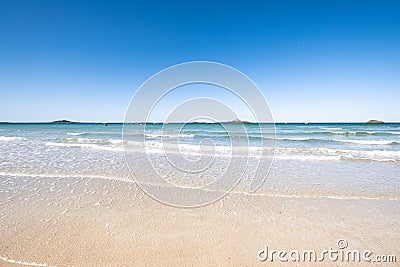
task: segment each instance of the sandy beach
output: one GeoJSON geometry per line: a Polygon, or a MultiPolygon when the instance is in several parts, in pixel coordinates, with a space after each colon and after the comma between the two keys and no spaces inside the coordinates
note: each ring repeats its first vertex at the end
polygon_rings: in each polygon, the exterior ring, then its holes
{"type": "MultiPolygon", "coordinates": [[[[112,180],[81,178],[27,177],[1,176],[1,216],[0,253],[2,266],[18,266],[22,264],[30,266],[177,266],[220,266],[289,265],[310,266],[310,262],[281,263],[277,260],[261,262],[256,254],[267,245],[270,249],[301,250],[312,249],[316,251],[337,247],[337,239],[346,239],[349,249],[370,250],[376,255],[381,254],[400,255],[400,223],[398,219],[400,200],[337,199],[267,196],[233,193],[221,200],[205,207],[192,209],[174,208],[155,201],[146,195],[132,182],[112,180]]],[[[331,266],[341,266],[347,263],[327,261],[312,264],[331,266]]],[[[359,266],[371,265],[360,261],[359,266]]],[[[346,264],[353,267],[356,263],[346,264]]]]}

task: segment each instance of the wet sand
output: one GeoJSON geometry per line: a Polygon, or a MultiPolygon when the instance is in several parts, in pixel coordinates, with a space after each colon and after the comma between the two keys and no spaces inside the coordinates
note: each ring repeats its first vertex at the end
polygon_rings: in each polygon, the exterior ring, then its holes
{"type": "MultiPolygon", "coordinates": [[[[309,266],[309,262],[292,263],[260,262],[256,253],[266,245],[271,249],[299,250],[312,249],[316,251],[337,247],[337,239],[346,239],[349,249],[370,250],[375,254],[395,254],[400,262],[400,200],[306,198],[251,195],[233,192],[223,199],[205,207],[190,209],[174,208],[155,201],[143,193],[134,183],[114,180],[81,178],[22,177],[0,176],[1,185],[0,199],[1,223],[0,244],[0,266],[19,266],[23,265],[52,266],[148,266],[154,265],[171,266],[183,265],[188,266],[252,266],[256,265],[309,266]]],[[[318,265],[332,266],[355,265],[326,260],[318,265]]],[[[360,262],[358,266],[370,266],[370,263],[360,262]]],[[[377,263],[379,267],[389,264],[377,263]]]]}

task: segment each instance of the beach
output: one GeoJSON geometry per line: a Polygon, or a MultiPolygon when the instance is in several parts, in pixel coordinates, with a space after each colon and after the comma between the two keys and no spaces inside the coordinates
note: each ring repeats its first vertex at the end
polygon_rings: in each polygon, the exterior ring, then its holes
{"type": "MultiPolygon", "coordinates": [[[[337,240],[345,238],[351,249],[368,249],[377,254],[388,254],[399,255],[399,236],[400,224],[398,218],[400,204],[399,200],[348,200],[321,198],[270,197],[255,195],[231,194],[222,200],[203,208],[185,209],[170,207],[155,201],[146,195],[132,183],[100,179],[58,178],[2,177],[1,188],[2,217],[1,250],[2,266],[12,265],[12,260],[24,262],[28,265],[38,264],[53,266],[137,266],[162,265],[166,266],[183,265],[223,265],[244,266],[280,264],[279,262],[260,262],[256,253],[266,245],[273,249],[299,250],[310,249],[321,251],[330,247],[335,248],[337,240]],[[8,193],[3,190],[11,187],[8,193]]],[[[336,265],[328,260],[319,264],[329,266],[336,265]]],[[[307,262],[300,262],[300,266],[308,266],[307,262]]]]}
{"type": "MultiPolygon", "coordinates": [[[[327,260],[310,263],[306,260],[283,262],[276,258],[262,261],[258,252],[268,246],[268,250],[315,250],[318,256],[322,250],[335,249],[339,251],[355,250],[372,252],[371,260],[380,255],[396,255],[399,261],[400,223],[398,216],[400,209],[398,146],[398,125],[378,126],[336,126],[316,125],[277,126],[275,159],[267,179],[255,193],[248,192],[249,181],[244,177],[230,193],[208,205],[195,208],[172,207],[155,200],[142,191],[129,171],[124,158],[124,145],[138,140],[121,140],[121,125],[36,125],[1,125],[0,153],[2,158],[0,168],[1,212],[0,257],[2,266],[86,266],[217,265],[232,266],[277,265],[364,266],[372,264],[361,259],[358,263],[327,260]],[[338,248],[338,240],[346,240],[346,248],[338,248]],[[320,141],[302,140],[311,135],[320,141]],[[323,139],[343,140],[333,144],[323,139]]],[[[211,133],[208,125],[192,129],[181,142],[188,157],[198,157],[194,142],[201,131],[213,136],[217,145],[224,146],[226,140],[217,133],[211,133]]],[[[150,157],[158,158],[158,147],[152,143],[149,155],[133,152],[134,174],[147,175],[142,163],[150,157]]],[[[177,184],[201,184],[211,179],[211,175],[206,175],[203,181],[192,181],[189,176],[185,177],[170,173],[169,179],[177,184]]],[[[220,147],[215,162],[218,167],[225,162],[226,154],[220,147]]],[[[151,142],[157,143],[159,129],[152,129],[151,142]]],[[[396,266],[396,263],[371,262],[375,266],[396,266]]],[[[260,157],[251,153],[249,167],[260,157]]],[[[172,143],[175,129],[172,125],[168,133],[172,143]]],[[[221,168],[214,170],[211,166],[210,172],[216,175],[221,168]]],[[[235,166],[233,173],[240,170],[242,166],[235,166]]],[[[160,187],[150,183],[149,187],[160,187]]]]}

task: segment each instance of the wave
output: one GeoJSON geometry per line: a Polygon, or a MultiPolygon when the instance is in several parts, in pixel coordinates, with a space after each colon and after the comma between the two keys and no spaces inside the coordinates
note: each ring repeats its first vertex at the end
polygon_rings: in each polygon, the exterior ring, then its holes
{"type": "Polygon", "coordinates": [[[309,141],[316,142],[328,142],[326,143],[334,142],[347,143],[351,143],[361,145],[383,145],[400,144],[400,140],[369,140],[339,139],[331,139],[317,138],[297,137],[276,137],[275,140],[282,141],[300,141],[305,142],[309,141]]]}
{"type": "MultiPolygon", "coordinates": [[[[207,155],[215,155],[216,157],[245,156],[249,156],[252,158],[259,158],[266,155],[263,151],[275,151],[275,158],[279,160],[306,160],[319,161],[358,160],[382,162],[400,162],[400,150],[368,150],[346,149],[339,149],[319,147],[320,148],[312,148],[308,147],[300,148],[276,147],[277,148],[254,146],[238,146],[232,147],[228,145],[201,146],[197,144],[177,144],[155,141],[130,141],[107,139],[109,140],[100,140],[102,143],[92,143],[87,141],[79,142],[75,140],[75,142],[47,142],[45,146],[52,146],[70,148],[89,149],[111,151],[124,151],[124,146],[120,144],[125,144],[125,148],[130,151],[140,151],[143,146],[147,153],[153,153],[162,154],[171,152],[192,155],[200,155],[204,153],[207,155]]],[[[395,141],[379,140],[330,140],[337,142],[353,143],[367,145],[384,145],[391,144],[395,141]]],[[[297,142],[300,138],[295,139],[297,142]]]]}
{"type": "Polygon", "coordinates": [[[304,136],[317,136],[313,138],[309,137],[285,137],[295,135],[298,133],[287,132],[289,133],[281,133],[277,134],[278,137],[273,138],[273,135],[271,133],[251,132],[221,132],[215,133],[200,131],[195,134],[144,134],[145,137],[157,139],[155,138],[186,138],[188,139],[196,137],[201,138],[224,138],[231,139],[229,138],[238,139],[273,139],[277,140],[298,141],[305,141],[312,140],[316,141],[321,140],[323,141],[328,139],[319,138],[317,137],[326,136],[333,136],[337,135],[344,136],[370,136],[374,135],[381,136],[385,136],[397,134],[400,134],[395,132],[385,132],[363,131],[334,131],[332,132],[324,131],[302,132],[297,134],[304,136]]]}
{"type": "Polygon", "coordinates": [[[344,128],[338,127],[322,127],[319,129],[328,130],[341,130],[344,128]]]}
{"type": "Polygon", "coordinates": [[[209,155],[214,155],[214,153],[216,157],[223,157],[230,156],[233,150],[231,146],[202,146],[191,144],[172,144],[157,142],[150,142],[148,141],[144,143],[145,151],[148,153],[162,154],[167,153],[178,153],[186,155],[191,155],[200,156],[203,152],[209,155]]]}
{"type": "Polygon", "coordinates": [[[85,143],[98,142],[102,142],[102,140],[100,139],[83,138],[60,138],[62,139],[58,139],[56,140],[71,142],[80,142],[85,143]]]}
{"type": "Polygon", "coordinates": [[[286,151],[290,152],[305,153],[313,153],[315,152],[324,154],[335,153],[361,153],[367,155],[391,156],[398,156],[400,159],[400,151],[396,150],[358,150],[342,149],[320,148],[291,148],[281,147],[277,147],[274,149],[282,152],[286,152],[286,151]]]}
{"type": "Polygon", "coordinates": [[[376,135],[380,136],[395,135],[400,135],[400,132],[391,132],[393,131],[386,132],[382,131],[378,132],[372,131],[359,131],[353,132],[355,131],[351,131],[349,132],[325,132],[328,134],[335,135],[360,136],[376,135]]]}
{"type": "Polygon", "coordinates": [[[84,135],[88,134],[89,133],[81,132],[70,132],[72,133],[67,133],[67,135],[77,136],[84,135]]]}
{"type": "Polygon", "coordinates": [[[305,155],[301,154],[295,155],[282,155],[276,154],[274,157],[275,159],[280,160],[293,160],[310,161],[308,160],[315,161],[338,161],[342,159],[343,158],[339,155],[305,155]]]}
{"type": "Polygon", "coordinates": [[[61,138],[63,139],[58,139],[56,140],[63,141],[71,142],[86,143],[103,143],[118,144],[122,144],[127,142],[127,141],[120,139],[103,139],[85,138],[61,138]]]}
{"type": "Polygon", "coordinates": [[[327,134],[334,135],[338,135],[355,136],[361,136],[374,135],[378,134],[377,132],[367,131],[359,131],[357,132],[327,132],[327,134]]]}
{"type": "MultiPolygon", "coordinates": [[[[288,136],[287,138],[283,137],[282,138],[278,137],[279,138],[275,138],[275,140],[279,140],[284,141],[284,140],[291,141],[314,141],[312,140],[317,141],[322,141],[326,139],[307,138],[297,137],[289,138],[288,136]]],[[[327,141],[329,141],[328,139],[327,141]]]]}
{"type": "Polygon", "coordinates": [[[277,152],[285,155],[298,154],[307,155],[340,156],[340,159],[345,160],[367,160],[383,162],[400,162],[400,151],[392,150],[358,150],[340,149],[318,148],[290,148],[278,147],[274,149],[277,152]]]}
{"type": "Polygon", "coordinates": [[[193,134],[165,134],[161,133],[157,134],[158,133],[155,133],[151,134],[144,134],[145,137],[154,138],[187,138],[193,138],[197,135],[193,134]]]}
{"type": "Polygon", "coordinates": [[[19,141],[26,140],[26,139],[22,137],[6,136],[0,136],[0,141],[19,141]]]}
{"type": "Polygon", "coordinates": [[[117,147],[103,146],[94,144],[80,143],[62,143],[46,142],[45,145],[48,146],[64,147],[71,148],[80,148],[100,150],[113,151],[123,151],[123,147],[117,147]]]}
{"type": "MultiPolygon", "coordinates": [[[[361,150],[318,148],[296,148],[278,147],[274,148],[268,147],[265,148],[253,146],[248,147],[244,146],[241,147],[221,146],[220,145],[201,149],[200,145],[180,144],[173,151],[184,154],[199,155],[204,152],[214,152],[216,157],[229,157],[235,155],[247,156],[246,151],[251,158],[259,158],[263,156],[263,151],[270,151],[275,150],[275,159],[282,160],[300,160],[323,161],[354,160],[368,161],[385,162],[400,162],[400,151],[392,150],[361,150]]],[[[145,145],[146,152],[151,153],[157,153],[172,152],[168,149],[171,144],[163,144],[159,142],[146,142],[145,145]]]]}
{"type": "MultiPolygon", "coordinates": [[[[336,135],[355,136],[363,136],[376,135],[383,136],[400,134],[400,132],[385,132],[365,131],[315,131],[307,132],[305,131],[300,133],[302,135],[336,135]]],[[[281,136],[281,134],[286,135],[292,135],[296,133],[289,132],[287,133],[280,133],[281,136]]]]}
{"type": "Polygon", "coordinates": [[[362,145],[385,145],[396,144],[400,144],[400,141],[388,140],[333,140],[331,141],[346,143],[352,143],[362,145]]]}
{"type": "Polygon", "coordinates": [[[271,139],[287,141],[333,141],[330,139],[324,139],[323,136],[353,136],[357,137],[361,136],[387,136],[400,134],[400,132],[366,131],[315,131],[307,132],[309,131],[293,132],[278,132],[275,138],[272,132],[254,132],[250,131],[246,132],[240,131],[208,131],[200,130],[198,131],[190,131],[187,133],[176,134],[172,133],[145,133],[143,134],[137,133],[133,135],[139,138],[144,137],[148,139],[158,139],[162,138],[175,139],[184,138],[182,139],[205,138],[215,138],[222,139],[220,138],[231,139],[271,139]],[[296,135],[300,135],[302,137],[297,137],[296,135]]]}
{"type": "Polygon", "coordinates": [[[362,140],[334,139],[313,138],[301,137],[278,137],[274,139],[280,141],[301,141],[305,142],[309,141],[316,142],[325,142],[329,143],[330,142],[351,143],[361,145],[383,145],[400,144],[400,140],[362,140]]]}

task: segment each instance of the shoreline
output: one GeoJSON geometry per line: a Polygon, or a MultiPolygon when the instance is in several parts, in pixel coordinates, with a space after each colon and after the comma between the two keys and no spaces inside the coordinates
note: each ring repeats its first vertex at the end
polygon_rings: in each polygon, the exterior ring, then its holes
{"type": "MultiPolygon", "coordinates": [[[[293,194],[271,193],[267,192],[257,193],[252,193],[241,191],[237,191],[233,190],[227,193],[227,195],[232,194],[252,196],[266,197],[281,198],[293,198],[316,199],[326,199],[349,200],[369,200],[396,201],[400,200],[400,196],[398,197],[379,197],[357,196],[352,197],[350,196],[321,195],[307,195],[293,194]]],[[[79,174],[69,175],[32,174],[14,173],[4,173],[0,172],[0,181],[4,177],[32,178],[46,178],[59,180],[64,179],[76,179],[87,180],[91,181],[100,179],[101,180],[108,180],[114,182],[119,182],[128,184],[132,185],[133,184],[140,190],[140,188],[134,180],[120,179],[110,176],[88,175],[79,174]]],[[[159,186],[155,184],[146,183],[145,186],[159,186]]],[[[207,190],[210,191],[214,191],[221,192],[216,190],[207,190]]]]}

